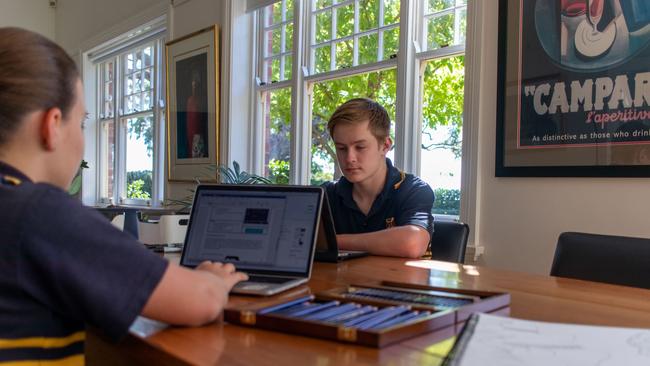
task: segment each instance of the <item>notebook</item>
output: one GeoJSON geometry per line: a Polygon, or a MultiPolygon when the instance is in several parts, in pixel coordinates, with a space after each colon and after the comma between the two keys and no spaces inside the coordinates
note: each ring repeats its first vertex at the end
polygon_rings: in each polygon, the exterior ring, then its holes
{"type": "Polygon", "coordinates": [[[315,258],[316,261],[327,262],[334,262],[367,256],[370,253],[363,251],[359,251],[339,250],[336,235],[335,225],[328,200],[327,195],[324,195],[321,213],[320,217],[321,219],[318,229],[318,234],[315,258]]]}
{"type": "Polygon", "coordinates": [[[238,270],[249,274],[249,280],[238,284],[233,288],[232,293],[263,295],[271,295],[297,286],[308,281],[311,273],[317,233],[324,191],[321,187],[256,185],[199,185],[196,190],[180,264],[189,267],[194,267],[206,260],[233,263],[238,270]]]}

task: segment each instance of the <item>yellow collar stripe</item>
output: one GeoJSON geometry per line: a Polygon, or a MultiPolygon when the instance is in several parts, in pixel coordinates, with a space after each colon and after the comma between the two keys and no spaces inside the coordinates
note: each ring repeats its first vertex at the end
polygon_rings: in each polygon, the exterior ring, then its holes
{"type": "Polygon", "coordinates": [[[400,171],[400,181],[399,181],[393,185],[395,186],[393,186],[395,190],[399,189],[404,180],[405,180],[406,174],[404,171],[400,171]]]}
{"type": "Polygon", "coordinates": [[[60,338],[54,337],[37,337],[13,339],[0,339],[0,349],[25,348],[59,348],[64,347],[76,342],[85,340],[85,331],[79,331],[69,336],[60,338]]]}
{"type": "Polygon", "coordinates": [[[83,366],[85,363],[84,355],[79,354],[56,360],[30,360],[14,361],[0,362],[0,366],[83,366]]]}

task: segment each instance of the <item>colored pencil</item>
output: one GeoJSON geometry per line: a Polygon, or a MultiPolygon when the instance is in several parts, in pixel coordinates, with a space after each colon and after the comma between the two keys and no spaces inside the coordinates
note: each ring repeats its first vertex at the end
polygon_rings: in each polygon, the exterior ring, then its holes
{"type": "Polygon", "coordinates": [[[431,313],[427,311],[422,312],[414,311],[405,315],[399,316],[376,325],[369,329],[378,329],[376,330],[385,329],[391,327],[395,325],[401,325],[409,323],[431,315],[431,313]]]}
{"type": "Polygon", "coordinates": [[[304,302],[310,301],[314,299],[314,295],[309,295],[297,299],[265,308],[262,309],[257,312],[260,315],[269,313],[274,312],[285,309],[304,302]]]}
{"type": "Polygon", "coordinates": [[[353,303],[347,303],[342,305],[327,309],[319,312],[313,313],[305,317],[304,319],[309,320],[323,320],[355,309],[359,309],[360,305],[353,303]]]}
{"type": "Polygon", "coordinates": [[[307,307],[304,309],[295,311],[288,313],[287,312],[287,316],[294,317],[302,317],[302,316],[326,309],[331,307],[339,305],[339,301],[332,301],[328,302],[319,304],[313,304],[314,306],[307,307]]]}
{"type": "Polygon", "coordinates": [[[342,322],[361,316],[370,312],[374,312],[378,309],[376,307],[367,305],[356,310],[350,311],[336,316],[331,318],[325,319],[323,320],[332,323],[338,323],[342,322]]]}
{"type": "Polygon", "coordinates": [[[356,328],[361,329],[367,329],[387,320],[400,315],[409,309],[403,306],[399,306],[389,311],[386,311],[373,317],[355,325],[356,328]]]}

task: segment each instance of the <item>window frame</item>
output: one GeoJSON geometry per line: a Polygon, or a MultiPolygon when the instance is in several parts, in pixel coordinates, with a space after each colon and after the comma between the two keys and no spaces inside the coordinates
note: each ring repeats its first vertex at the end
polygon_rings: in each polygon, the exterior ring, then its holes
{"type": "MultiPolygon", "coordinates": [[[[96,85],[95,91],[97,128],[96,135],[96,174],[95,203],[101,205],[111,204],[146,207],[162,207],[164,196],[164,171],[165,95],[165,64],[163,56],[166,36],[165,26],[161,24],[153,30],[150,24],[130,32],[126,37],[127,41],[118,42],[102,49],[101,56],[90,60],[91,64],[95,69],[96,85]],[[152,154],[152,188],[151,197],[147,199],[127,198],[127,171],[126,164],[127,158],[128,120],[145,116],[152,116],[153,125],[152,138],[153,149],[152,154]],[[151,78],[152,82],[151,93],[151,109],[126,113],[124,109],[125,97],[124,82],[127,76],[124,58],[128,54],[143,50],[151,45],[152,48],[151,78]],[[110,153],[110,147],[106,145],[104,125],[113,121],[114,148],[113,165],[113,187],[112,196],[104,195],[108,169],[103,154],[110,153]],[[113,62],[113,116],[104,118],[104,99],[105,83],[103,66],[108,62],[113,62]]],[[[149,67],[142,67],[142,72],[149,67]]]]}
{"type": "MultiPolygon", "coordinates": [[[[257,123],[255,131],[261,131],[261,93],[278,88],[292,86],[292,92],[292,126],[292,142],[291,171],[290,184],[309,184],[310,167],[311,123],[300,123],[300,121],[310,121],[313,84],[365,73],[397,68],[397,98],[395,124],[395,164],[416,175],[420,174],[420,155],[422,120],[422,91],[424,67],[429,60],[466,55],[465,67],[464,118],[462,133],[462,153],[461,200],[460,219],[471,224],[475,221],[471,216],[475,209],[475,204],[469,204],[471,194],[475,197],[476,183],[472,176],[476,175],[476,157],[472,158],[477,149],[469,144],[469,136],[475,135],[476,128],[467,112],[473,99],[469,99],[468,74],[478,61],[468,56],[467,45],[473,41],[474,22],[479,20],[474,11],[480,8],[480,0],[470,0],[465,3],[466,24],[465,43],[430,50],[426,49],[426,19],[442,12],[425,14],[425,0],[400,0],[400,19],[398,26],[400,30],[398,57],[372,63],[319,73],[314,73],[312,39],[315,33],[311,10],[315,0],[294,0],[294,43],[292,51],[294,56],[292,80],[262,85],[259,78],[253,87],[256,100],[252,103],[257,123]],[[304,62],[297,62],[296,57],[300,53],[304,62]],[[418,146],[418,149],[407,149],[406,146],[418,146]],[[300,136],[293,130],[304,131],[300,136]]],[[[263,157],[258,150],[253,160],[254,171],[260,175],[263,170],[263,157]]],[[[263,151],[263,139],[257,134],[253,139],[253,145],[263,151]]],[[[255,12],[258,37],[262,9],[255,12]]],[[[355,0],[343,0],[344,5],[357,4],[355,0]]],[[[256,40],[256,49],[259,55],[261,43],[256,40]]],[[[455,11],[459,4],[455,3],[454,7],[443,12],[455,11]]],[[[349,38],[358,38],[359,34],[354,33],[349,38]]],[[[355,21],[355,31],[359,27],[355,21]]],[[[258,55],[252,55],[256,61],[258,55]]],[[[324,43],[335,41],[331,39],[324,43]]]]}

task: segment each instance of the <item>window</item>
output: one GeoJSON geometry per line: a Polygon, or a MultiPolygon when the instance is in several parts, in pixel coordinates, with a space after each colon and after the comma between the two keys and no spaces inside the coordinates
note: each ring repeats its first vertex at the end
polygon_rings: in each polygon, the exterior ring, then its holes
{"type": "Polygon", "coordinates": [[[117,51],[102,57],[95,63],[98,73],[98,145],[98,202],[103,203],[143,205],[156,205],[160,203],[163,195],[162,188],[163,171],[164,145],[160,142],[164,124],[163,102],[156,102],[162,95],[161,51],[164,44],[162,37],[148,37],[132,46],[126,47],[117,47],[117,51]]]}
{"type": "Polygon", "coordinates": [[[334,147],[326,129],[326,122],[337,106],[354,97],[367,97],[375,99],[387,109],[393,122],[392,136],[401,132],[403,148],[391,151],[389,156],[399,163],[411,167],[435,189],[438,197],[434,213],[458,216],[460,204],[460,169],[464,88],[464,49],[467,18],[467,0],[416,0],[403,3],[398,0],[283,0],[258,10],[258,94],[257,113],[263,116],[265,148],[261,171],[270,178],[294,168],[310,171],[283,175],[283,182],[294,176],[292,183],[316,184],[339,177],[334,147]],[[399,109],[412,108],[418,106],[414,116],[422,121],[417,123],[397,119],[399,109]],[[416,91],[410,101],[396,93],[405,87],[416,91]],[[400,76],[408,64],[417,70],[413,75],[400,76]],[[300,131],[299,127],[308,129],[310,133],[291,136],[291,131],[300,131]],[[310,156],[309,164],[294,164],[305,156],[310,156]],[[404,29],[414,29],[403,37],[400,32],[404,29]],[[400,14],[416,14],[404,20],[400,14]],[[287,63],[294,67],[290,72],[286,67],[287,63]],[[419,149],[417,154],[409,153],[414,149],[419,149]],[[297,41],[291,46],[286,40],[297,41]]]}
{"type": "Polygon", "coordinates": [[[263,125],[262,145],[263,167],[262,175],[279,184],[288,184],[290,179],[291,159],[291,93],[293,38],[293,0],[282,0],[266,7],[261,11],[260,24],[261,33],[259,35],[261,42],[259,54],[258,73],[261,77],[259,95],[259,108],[263,125]]]}
{"type": "Polygon", "coordinates": [[[426,0],[422,15],[422,36],[420,41],[422,52],[416,54],[420,65],[423,94],[421,104],[422,123],[420,171],[421,177],[435,190],[436,200],[433,210],[434,214],[458,216],[460,208],[461,160],[464,89],[464,48],[466,28],[466,14],[467,4],[466,0],[426,0]]]}

